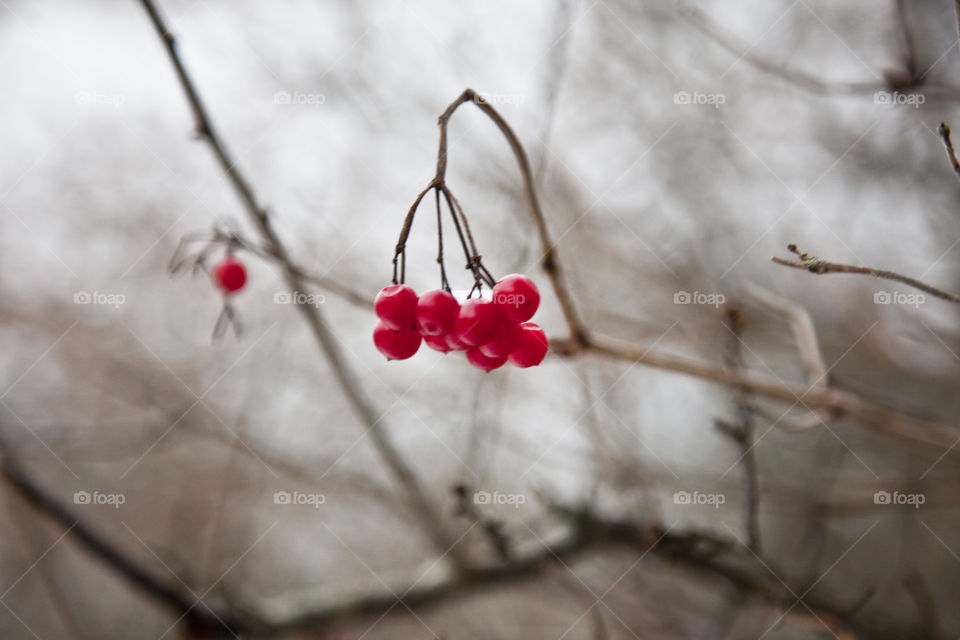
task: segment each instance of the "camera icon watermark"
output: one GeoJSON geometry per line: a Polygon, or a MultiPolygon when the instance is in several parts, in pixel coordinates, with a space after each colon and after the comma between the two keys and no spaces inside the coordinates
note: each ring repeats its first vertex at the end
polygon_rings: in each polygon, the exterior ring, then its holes
{"type": "Polygon", "coordinates": [[[307,106],[317,108],[325,104],[326,100],[325,94],[319,93],[307,93],[298,91],[290,92],[282,90],[275,93],[273,97],[274,104],[284,106],[307,106]]]}
{"type": "Polygon", "coordinates": [[[708,93],[696,91],[692,92],[686,91],[678,91],[673,96],[673,101],[675,105],[713,106],[716,110],[726,102],[726,96],[722,93],[708,93]]]}
{"type": "Polygon", "coordinates": [[[690,492],[681,490],[673,493],[673,502],[677,505],[703,505],[712,506],[717,509],[726,502],[726,498],[724,494],[720,493],[702,493],[698,491],[690,492]]]}
{"type": "Polygon", "coordinates": [[[881,305],[907,305],[917,308],[926,302],[926,296],[921,293],[905,293],[899,292],[877,291],[873,297],[874,304],[881,305]]]}
{"type": "Polygon", "coordinates": [[[474,493],[473,500],[474,504],[479,505],[510,505],[517,509],[526,502],[526,497],[524,494],[504,493],[497,491],[492,492],[484,491],[478,491],[474,493]]]}
{"type": "Polygon", "coordinates": [[[874,493],[873,498],[874,504],[881,505],[893,505],[902,506],[900,505],[912,506],[917,509],[926,502],[925,494],[919,493],[903,493],[896,490],[892,492],[881,490],[874,493]]]}
{"type": "Polygon", "coordinates": [[[273,299],[275,304],[282,304],[287,305],[291,304],[302,305],[307,305],[317,307],[325,303],[325,296],[321,294],[310,294],[296,291],[292,292],[286,291],[279,291],[274,293],[273,299]]]}
{"type": "Polygon", "coordinates": [[[726,297],[721,293],[705,293],[697,291],[692,292],[682,291],[674,292],[673,300],[676,305],[709,305],[718,308],[725,303],[726,297]]]}
{"type": "Polygon", "coordinates": [[[96,305],[111,306],[118,308],[125,303],[125,295],[117,293],[108,293],[96,291],[90,292],[81,290],[74,293],[73,298],[74,304],[81,305],[96,305]]]}
{"type": "Polygon", "coordinates": [[[73,499],[74,504],[81,505],[107,505],[112,506],[117,509],[126,502],[125,494],[119,493],[102,493],[98,491],[89,492],[84,490],[74,492],[73,499]]]}
{"type": "Polygon", "coordinates": [[[912,106],[917,109],[927,101],[925,95],[918,93],[904,93],[897,91],[890,92],[881,90],[874,93],[874,103],[878,105],[899,105],[912,106]]]}
{"type": "Polygon", "coordinates": [[[308,493],[297,491],[289,492],[291,491],[280,490],[273,493],[273,502],[277,505],[304,506],[311,506],[317,510],[326,500],[324,494],[316,493],[308,493]]]}

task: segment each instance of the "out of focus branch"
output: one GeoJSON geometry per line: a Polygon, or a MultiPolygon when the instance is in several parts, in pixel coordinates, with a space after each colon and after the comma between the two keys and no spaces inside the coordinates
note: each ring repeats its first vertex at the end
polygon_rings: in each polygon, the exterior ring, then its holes
{"type": "Polygon", "coordinates": [[[8,486],[21,498],[41,513],[68,530],[68,534],[90,553],[111,568],[129,584],[177,614],[193,627],[216,633],[242,629],[253,623],[252,618],[246,615],[242,617],[226,612],[216,612],[199,599],[192,598],[158,579],[74,516],[70,511],[37,485],[17,467],[14,461],[5,452],[1,473],[8,486]]]}
{"type": "MultiPolygon", "coordinates": [[[[747,546],[756,554],[760,554],[760,535],[758,519],[759,494],[758,475],[755,451],[754,432],[755,421],[751,400],[748,393],[742,387],[735,389],[734,395],[737,418],[735,422],[728,422],[724,420],[717,420],[715,425],[737,445],[740,451],[739,461],[744,471],[745,501],[745,527],[747,534],[747,546]]],[[[744,323],[742,315],[737,310],[732,310],[727,313],[726,325],[731,334],[731,338],[727,363],[734,370],[741,370],[743,366],[742,341],[741,334],[744,323]]]]}
{"type": "Polygon", "coordinates": [[[951,138],[951,128],[942,121],[938,128],[938,132],[945,147],[948,157],[950,163],[956,176],[960,181],[960,160],[958,157],[951,138]]]}
{"type": "MultiPolygon", "coordinates": [[[[451,542],[438,511],[428,498],[412,468],[390,441],[383,424],[372,403],[361,387],[351,367],[343,356],[338,340],[319,309],[313,305],[298,302],[297,306],[329,363],[338,383],[366,428],[377,451],[405,492],[411,506],[422,519],[424,532],[431,538],[437,550],[444,554],[450,550],[451,542]]],[[[304,274],[294,264],[271,224],[267,209],[260,205],[247,178],[240,172],[236,160],[231,156],[219,135],[179,54],[174,37],[165,23],[153,0],[140,0],[165,48],[196,119],[198,134],[207,140],[226,176],[241,200],[248,215],[260,232],[269,251],[282,266],[284,277],[292,292],[305,290],[304,274]]],[[[452,557],[459,557],[454,549],[452,557]]]]}
{"type": "Polygon", "coordinates": [[[833,273],[843,273],[869,275],[879,278],[898,282],[928,293],[933,296],[954,303],[960,303],[960,296],[944,291],[917,279],[887,270],[828,262],[821,258],[800,252],[795,244],[791,244],[786,248],[799,257],[799,261],[772,257],[772,261],[778,264],[794,268],[806,270],[818,275],[833,273]]]}
{"type": "Polygon", "coordinates": [[[626,520],[603,519],[585,507],[567,507],[554,505],[555,514],[570,525],[570,533],[560,541],[507,562],[481,566],[456,578],[428,584],[415,583],[407,589],[395,589],[393,593],[375,594],[302,614],[270,626],[275,631],[289,631],[322,629],[380,618],[395,610],[399,616],[406,611],[421,611],[497,587],[512,585],[543,576],[543,571],[559,562],[569,563],[588,553],[621,547],[655,555],[669,564],[689,571],[703,578],[715,578],[751,598],[779,609],[802,608],[814,612],[823,623],[835,628],[850,629],[848,611],[833,600],[821,599],[806,595],[798,600],[754,555],[739,545],[700,532],[673,532],[658,525],[626,520]]]}
{"type": "Polygon", "coordinates": [[[883,80],[839,82],[825,79],[819,75],[800,70],[785,68],[772,61],[768,54],[755,50],[755,46],[744,41],[711,18],[707,13],[688,3],[681,11],[681,16],[688,20],[691,24],[734,56],[763,73],[781,78],[810,93],[821,95],[846,95],[869,94],[880,91],[893,92],[903,92],[923,86],[927,93],[933,93],[952,100],[960,96],[960,88],[929,82],[925,74],[918,73],[913,44],[906,25],[902,23],[903,13],[898,13],[905,42],[905,53],[904,68],[885,72],[883,80]]]}
{"type": "Polygon", "coordinates": [[[68,535],[137,589],[178,614],[194,629],[213,637],[242,634],[246,637],[272,637],[291,632],[321,630],[383,617],[395,610],[400,614],[453,602],[486,590],[542,577],[545,569],[559,562],[569,562],[587,553],[622,547],[653,555],[703,578],[717,578],[747,596],[778,608],[794,608],[799,605],[816,614],[817,619],[831,626],[848,627],[848,610],[840,607],[835,601],[806,595],[799,599],[788,589],[750,552],[735,543],[698,532],[675,532],[652,523],[602,518],[585,506],[571,507],[552,505],[552,510],[568,527],[569,533],[559,541],[511,559],[477,566],[433,581],[417,579],[405,588],[354,598],[347,601],[319,607],[281,619],[268,615],[237,614],[210,609],[202,600],[194,599],[157,579],[91,529],[23,473],[5,456],[1,474],[8,485],[31,506],[68,530],[68,535]]]}

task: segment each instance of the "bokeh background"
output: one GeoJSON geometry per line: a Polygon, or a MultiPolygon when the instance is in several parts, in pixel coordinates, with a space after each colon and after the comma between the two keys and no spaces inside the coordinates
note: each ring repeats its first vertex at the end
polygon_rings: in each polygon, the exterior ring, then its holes
{"type": "MultiPolygon", "coordinates": [[[[959,124],[960,66],[954,5],[947,0],[629,2],[625,0],[505,2],[165,0],[159,5],[213,120],[297,266],[371,299],[390,280],[393,249],[406,209],[435,173],[438,116],[467,86],[481,92],[514,128],[526,149],[568,288],[592,333],[722,366],[738,350],[748,371],[772,382],[804,383],[804,373],[787,317],[756,301],[759,289],[811,318],[831,386],[954,432],[960,401],[958,307],[897,284],[862,276],[809,274],[770,263],[789,243],[833,261],[894,269],[952,291],[960,290],[960,189],[936,131],[941,121],[959,124]],[[684,305],[683,292],[721,303],[684,305]],[[729,328],[731,309],[740,313],[739,338],[729,328]]],[[[180,239],[227,223],[263,243],[197,126],[169,60],[139,1],[3,0],[0,4],[0,266],[0,312],[3,341],[0,417],[5,465],[14,464],[85,527],[162,582],[218,611],[250,611],[274,621],[451,579],[451,554],[440,551],[387,467],[288,293],[276,261],[241,252],[251,282],[233,301],[244,332],[210,340],[223,301],[208,277],[167,272],[180,239]],[[316,504],[276,504],[277,491],[313,496],[316,504]],[[114,504],[85,504],[76,492],[107,496],[114,504]]],[[[461,553],[479,563],[500,561],[485,529],[493,521],[517,554],[534,553],[569,530],[556,504],[725,540],[778,602],[656,553],[607,544],[513,580],[423,608],[398,604],[383,615],[350,615],[332,626],[273,634],[293,638],[950,638],[959,635],[960,538],[957,451],[886,437],[841,414],[783,429],[810,417],[803,405],[752,397],[760,552],[745,550],[747,487],[742,452],[715,422],[742,419],[745,400],[735,387],[593,354],[551,355],[539,368],[481,373],[459,357],[423,350],[409,361],[388,363],[371,345],[372,310],[320,286],[308,290],[388,439],[409,463],[461,553]],[[920,505],[877,503],[877,490],[923,498],[920,505]],[[723,504],[682,504],[677,491],[722,497],[723,504]],[[835,605],[834,617],[805,604],[806,598],[835,605]],[[476,491],[501,496],[501,504],[483,504],[476,491]],[[458,508],[458,485],[474,508],[458,508]]],[[[129,582],[8,482],[0,494],[0,635],[5,638],[179,638],[188,633],[186,618],[129,582]]],[[[567,338],[567,328],[540,262],[542,252],[510,148],[480,111],[468,103],[450,121],[448,184],[465,208],[484,261],[496,276],[524,271],[540,283],[544,301],[536,319],[552,338],[567,338]]],[[[408,282],[419,291],[439,286],[432,207],[424,207],[408,246],[408,282]]],[[[455,288],[471,284],[450,239],[448,265],[455,288]]]]}

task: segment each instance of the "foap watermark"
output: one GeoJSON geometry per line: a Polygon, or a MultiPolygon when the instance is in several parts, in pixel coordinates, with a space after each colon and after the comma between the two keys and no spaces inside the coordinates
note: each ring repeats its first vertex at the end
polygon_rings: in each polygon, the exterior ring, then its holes
{"type": "Polygon", "coordinates": [[[525,102],[525,95],[520,93],[476,92],[476,98],[477,102],[482,104],[519,106],[525,102]]]}
{"type": "Polygon", "coordinates": [[[492,301],[501,306],[510,306],[518,308],[527,304],[527,297],[522,294],[506,294],[500,293],[492,295],[492,301]]]}
{"type": "Polygon", "coordinates": [[[709,305],[717,308],[725,303],[726,297],[721,293],[707,293],[696,291],[692,292],[682,291],[678,291],[673,295],[674,304],[683,305],[709,305]]]}
{"type": "Polygon", "coordinates": [[[296,91],[290,92],[282,90],[275,93],[273,97],[274,104],[285,106],[305,106],[317,108],[325,104],[326,98],[324,94],[320,93],[311,93],[296,91]]]}
{"type": "Polygon", "coordinates": [[[90,292],[82,290],[74,293],[73,298],[74,304],[83,305],[98,305],[111,306],[118,308],[125,303],[125,295],[118,293],[109,293],[97,291],[90,292]]]}
{"type": "Polygon", "coordinates": [[[726,96],[722,93],[708,93],[696,91],[691,92],[687,91],[678,91],[673,96],[673,104],[680,105],[711,106],[717,109],[726,102],[726,96]]]}
{"type": "Polygon", "coordinates": [[[274,504],[279,505],[304,506],[311,506],[317,509],[325,502],[325,495],[318,493],[309,493],[298,491],[288,491],[282,490],[274,492],[273,497],[274,504]]]}
{"type": "Polygon", "coordinates": [[[110,505],[117,509],[126,502],[125,494],[119,493],[103,493],[99,491],[87,492],[89,491],[81,490],[74,493],[73,498],[74,504],[81,505],[110,505]]]}
{"type": "Polygon", "coordinates": [[[325,303],[325,297],[321,294],[310,294],[297,291],[292,292],[286,291],[279,291],[274,294],[274,304],[286,304],[307,305],[317,307],[325,303]]]}
{"type": "Polygon", "coordinates": [[[504,493],[497,491],[490,492],[486,491],[478,491],[474,493],[473,500],[474,504],[481,505],[510,505],[518,508],[526,502],[526,498],[524,494],[504,493]]]}
{"type": "Polygon", "coordinates": [[[125,102],[125,98],[124,94],[114,93],[102,93],[98,91],[82,91],[74,94],[73,99],[75,104],[85,106],[110,106],[116,108],[121,107],[125,102]]]}
{"type": "Polygon", "coordinates": [[[880,305],[904,305],[913,306],[917,308],[926,302],[926,296],[921,293],[909,293],[895,292],[879,291],[874,293],[873,299],[875,304],[880,305]]]}
{"type": "Polygon", "coordinates": [[[724,494],[720,493],[704,493],[697,491],[690,492],[681,490],[673,493],[673,503],[679,505],[706,505],[718,508],[726,502],[726,498],[724,494]]]}
{"type": "Polygon", "coordinates": [[[911,506],[917,509],[926,502],[925,495],[921,493],[903,493],[896,490],[892,492],[881,490],[874,493],[873,498],[874,504],[881,505],[896,505],[900,506],[904,505],[911,506]]]}
{"type": "Polygon", "coordinates": [[[904,93],[897,91],[890,92],[881,90],[874,93],[874,103],[878,105],[900,105],[911,106],[918,108],[925,103],[926,99],[924,95],[919,93],[904,93]]]}

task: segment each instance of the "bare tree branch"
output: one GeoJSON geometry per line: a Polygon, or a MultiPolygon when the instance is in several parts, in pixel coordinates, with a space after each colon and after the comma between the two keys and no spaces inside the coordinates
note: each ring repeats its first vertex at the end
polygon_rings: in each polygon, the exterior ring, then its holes
{"type": "MultiPolygon", "coordinates": [[[[439,513],[427,496],[412,468],[390,441],[383,423],[359,383],[354,372],[344,357],[338,340],[318,307],[298,301],[297,305],[331,367],[337,381],[366,428],[377,451],[405,491],[410,505],[422,518],[424,531],[439,552],[446,553],[450,548],[453,539],[447,534],[439,513]]],[[[303,273],[293,263],[286,249],[273,229],[267,210],[259,204],[250,185],[218,134],[191,78],[178,53],[175,39],[160,14],[153,0],[141,0],[159,37],[163,43],[196,119],[198,134],[208,141],[226,176],[242,201],[249,217],[259,230],[269,250],[281,264],[286,282],[293,292],[305,290],[303,273]]],[[[452,555],[455,559],[459,557],[454,549],[452,555]]]]}

